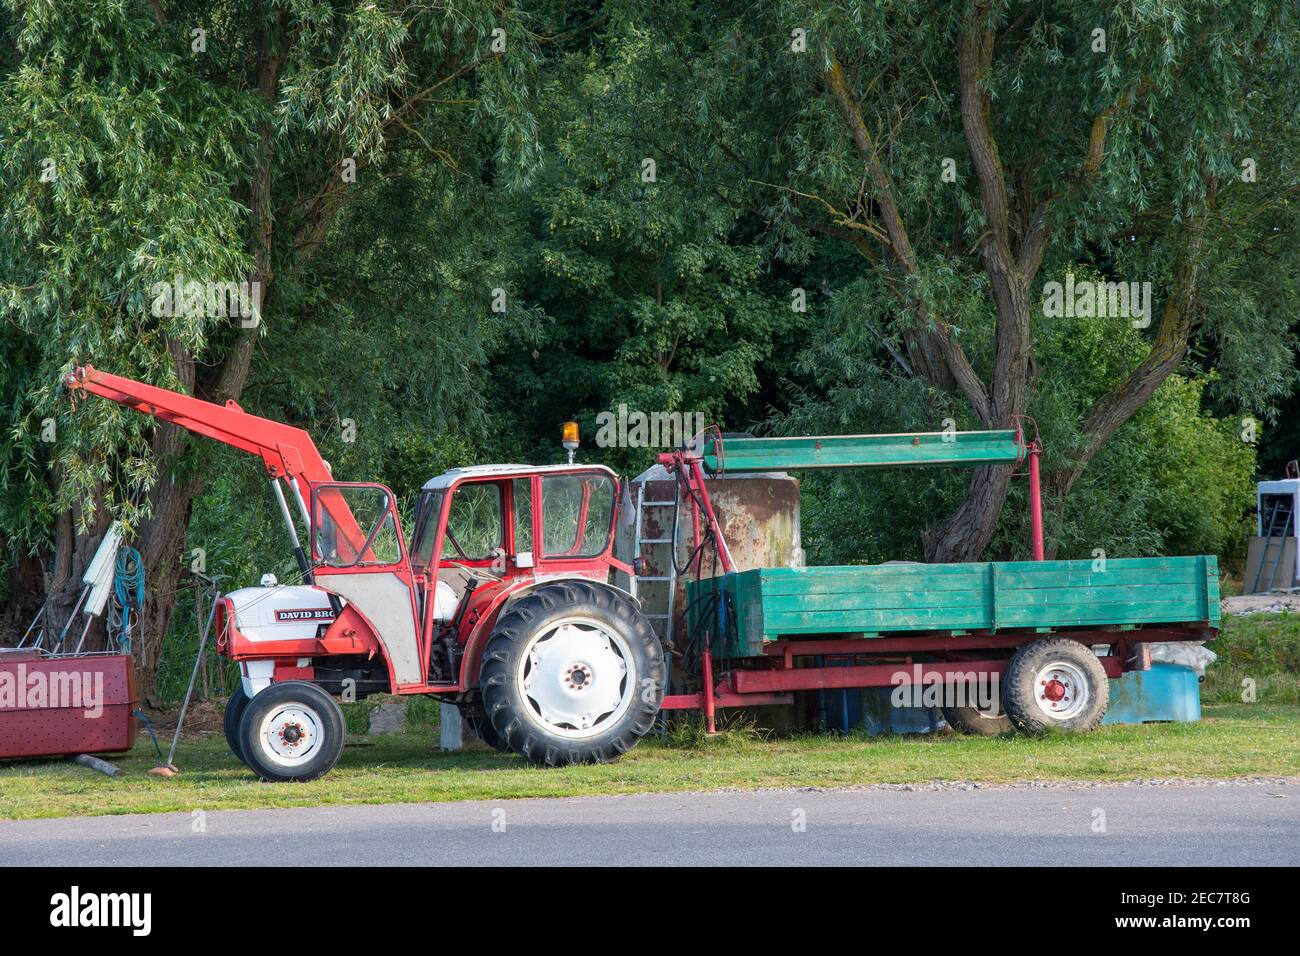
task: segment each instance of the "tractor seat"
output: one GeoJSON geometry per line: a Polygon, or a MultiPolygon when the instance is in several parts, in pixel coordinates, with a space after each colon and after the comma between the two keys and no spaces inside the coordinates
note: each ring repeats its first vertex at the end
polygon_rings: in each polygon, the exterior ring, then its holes
{"type": "Polygon", "coordinates": [[[433,619],[437,624],[449,624],[454,617],[460,598],[450,584],[442,580],[438,580],[436,585],[434,602],[433,619]]]}

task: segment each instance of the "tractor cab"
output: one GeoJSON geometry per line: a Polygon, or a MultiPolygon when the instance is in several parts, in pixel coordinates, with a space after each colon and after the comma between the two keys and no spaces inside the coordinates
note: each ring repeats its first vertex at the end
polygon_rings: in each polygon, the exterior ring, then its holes
{"type": "MultiPolygon", "coordinates": [[[[368,620],[391,668],[390,684],[395,693],[428,692],[472,683],[483,634],[508,603],[542,583],[565,578],[585,579],[607,586],[611,565],[627,568],[611,556],[618,486],[616,474],[604,466],[489,465],[453,469],[426,483],[417,501],[408,550],[393,492],[380,484],[331,482],[314,487],[311,496],[311,561],[315,584],[368,620]]],[[[347,614],[338,612],[327,639],[357,631],[347,614]]]]}
{"type": "Polygon", "coordinates": [[[461,596],[484,584],[498,582],[517,587],[538,579],[570,576],[606,580],[609,568],[616,508],[617,480],[612,470],[599,466],[562,466],[492,465],[453,469],[425,484],[415,510],[411,562],[414,570],[436,585],[434,619],[445,618],[446,594],[461,596]]]}

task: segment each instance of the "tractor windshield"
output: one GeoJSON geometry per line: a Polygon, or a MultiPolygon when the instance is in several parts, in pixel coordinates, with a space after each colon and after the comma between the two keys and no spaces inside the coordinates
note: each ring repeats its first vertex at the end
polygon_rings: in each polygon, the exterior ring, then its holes
{"type": "MultiPolygon", "coordinates": [[[[461,484],[453,490],[442,553],[443,560],[474,563],[491,560],[503,543],[502,491],[498,484],[489,482],[461,484]]],[[[432,561],[436,545],[437,529],[445,490],[423,492],[416,510],[412,560],[414,566],[427,567],[432,561]]]]}

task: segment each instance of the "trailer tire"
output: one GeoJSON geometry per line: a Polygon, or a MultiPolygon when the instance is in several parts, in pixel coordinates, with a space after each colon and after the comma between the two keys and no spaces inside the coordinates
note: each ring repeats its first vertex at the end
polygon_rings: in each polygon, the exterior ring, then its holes
{"type": "Polygon", "coordinates": [[[1015,731],[1015,727],[1000,702],[992,714],[975,706],[943,706],[942,710],[945,720],[953,730],[966,735],[985,736],[998,736],[1015,731]]]}
{"type": "Polygon", "coordinates": [[[473,731],[482,743],[498,752],[509,753],[510,749],[509,744],[495,730],[481,704],[462,704],[462,712],[468,721],[473,731]]]}
{"type": "Polygon", "coordinates": [[[316,779],[328,772],[337,762],[344,744],[345,724],[341,709],[333,697],[314,684],[303,681],[289,681],[275,684],[260,692],[248,702],[240,722],[239,738],[244,761],[262,780],[277,782],[302,782],[316,779]]]}
{"type": "Polygon", "coordinates": [[[249,701],[241,681],[226,703],[223,715],[223,730],[228,744],[233,754],[242,762],[246,763],[242,749],[242,742],[239,735],[240,721],[249,701]]]}
{"type": "Polygon", "coordinates": [[[1008,715],[1019,731],[1029,734],[1039,734],[1052,729],[1069,732],[1086,732],[1096,728],[1105,714],[1109,700],[1109,680],[1100,661],[1090,648],[1076,641],[1063,638],[1043,638],[1020,647],[1012,657],[1004,675],[1003,702],[1008,715]]]}
{"type": "Polygon", "coordinates": [[[610,588],[589,581],[567,580],[543,585],[517,600],[500,616],[484,651],[480,674],[482,702],[491,725],[510,750],[537,765],[553,767],[609,761],[631,749],[652,727],[664,694],[664,662],[661,644],[651,625],[628,598],[610,588]]]}

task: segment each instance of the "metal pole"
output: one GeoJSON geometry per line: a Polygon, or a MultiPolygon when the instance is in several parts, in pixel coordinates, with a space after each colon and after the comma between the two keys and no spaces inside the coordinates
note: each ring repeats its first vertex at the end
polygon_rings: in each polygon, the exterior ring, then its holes
{"type": "Polygon", "coordinates": [[[706,734],[711,735],[716,734],[716,708],[714,696],[712,656],[710,645],[706,643],[702,652],[703,701],[706,726],[706,734]]]}
{"type": "MultiPolygon", "coordinates": [[[[23,648],[35,627],[42,617],[46,609],[44,603],[37,613],[17,646],[19,648],[23,648]]],[[[35,642],[34,646],[38,646],[40,642],[40,638],[35,642]]],[[[43,639],[43,630],[41,636],[43,639]]]]}
{"type": "Polygon", "coordinates": [[[79,655],[81,652],[90,627],[94,617],[88,614],[86,622],[77,645],[74,650],[74,655],[79,655]]]}
{"type": "Polygon", "coordinates": [[[705,484],[705,478],[699,459],[693,459],[689,465],[692,482],[703,505],[705,515],[714,534],[723,563],[723,572],[731,572],[735,570],[735,565],[723,533],[712,506],[711,499],[705,484]]]}
{"type": "Polygon", "coordinates": [[[74,608],[62,629],[57,640],[51,647],[51,652],[56,653],[60,651],[67,633],[76,615],[80,610],[91,589],[91,586],[85,586],[74,608]]]}
{"type": "Polygon", "coordinates": [[[299,513],[304,523],[304,527],[310,530],[311,526],[311,520],[306,501],[306,496],[303,489],[302,484],[299,479],[295,477],[290,481],[296,493],[294,497],[299,513]]]}
{"type": "Polygon", "coordinates": [[[311,581],[311,568],[303,549],[291,516],[282,488],[278,479],[272,478],[271,482],[272,488],[280,508],[281,514],[291,539],[298,564],[304,580],[311,581]]]}
{"type": "Polygon", "coordinates": [[[171,766],[183,723],[203,658],[218,602],[214,597],[205,627],[203,631],[193,671],[178,719],[166,762],[166,766],[171,766]]]}
{"type": "MultiPolygon", "coordinates": [[[[277,480],[273,479],[273,486],[280,503],[282,513],[294,542],[296,555],[304,581],[315,585],[315,579],[309,559],[300,544],[277,480]]],[[[306,494],[303,487],[305,483],[296,478],[289,479],[295,500],[311,545],[312,521],[306,501],[306,494]]],[[[336,618],[342,614],[342,604],[340,599],[335,593],[327,593],[328,600],[336,618]]]]}
{"type": "Polygon", "coordinates": [[[1029,446],[1029,471],[1032,545],[1034,561],[1044,561],[1044,544],[1039,459],[1040,449],[1036,442],[1029,446]]]}

